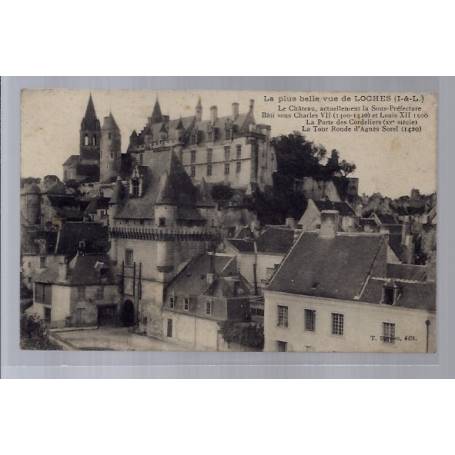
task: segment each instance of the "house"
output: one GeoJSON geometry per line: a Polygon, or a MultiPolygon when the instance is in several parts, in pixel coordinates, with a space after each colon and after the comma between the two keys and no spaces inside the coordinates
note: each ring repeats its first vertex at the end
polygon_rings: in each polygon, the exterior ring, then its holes
{"type": "Polygon", "coordinates": [[[30,314],[38,315],[52,328],[106,325],[115,325],[121,316],[118,295],[118,287],[110,259],[106,254],[87,254],[82,248],[70,262],[63,260],[59,263],[53,263],[36,277],[34,287],[34,298],[33,305],[26,311],[30,314]]]}
{"type": "Polygon", "coordinates": [[[150,150],[157,151],[172,148],[179,158],[191,179],[197,184],[204,178],[209,183],[223,183],[234,188],[250,189],[254,187],[262,188],[273,185],[272,176],[276,168],[275,154],[270,142],[270,126],[256,123],[254,115],[254,100],[250,100],[248,111],[240,114],[239,103],[233,102],[231,115],[219,117],[217,106],[211,106],[209,119],[203,119],[203,106],[199,98],[194,115],[173,120],[162,114],[160,104],[157,99],[152,113],[141,132],[132,131],[127,153],[133,155],[138,164],[143,164],[143,151],[150,150]]]}
{"type": "Polygon", "coordinates": [[[253,288],[258,288],[258,292],[268,284],[272,276],[291,247],[294,241],[296,234],[295,230],[285,227],[267,226],[263,232],[255,239],[239,239],[235,238],[229,239],[225,239],[225,246],[224,253],[236,256],[239,271],[244,278],[248,281],[253,288]]]}
{"type": "Polygon", "coordinates": [[[311,231],[320,228],[321,222],[321,212],[325,210],[334,210],[338,211],[340,224],[338,229],[345,232],[351,232],[357,230],[358,219],[353,208],[346,202],[339,201],[333,202],[329,200],[317,200],[309,199],[304,213],[298,222],[298,225],[305,231],[311,231]]]}
{"type": "Polygon", "coordinates": [[[364,352],[436,352],[436,311],[435,284],[421,267],[409,265],[387,264],[387,236],[382,233],[351,233],[337,232],[339,214],[335,211],[323,211],[321,215],[321,227],[319,232],[303,232],[283,261],[268,287],[264,289],[265,307],[264,323],[266,351],[364,352]]]}
{"type": "Polygon", "coordinates": [[[26,286],[31,289],[38,274],[53,264],[57,264],[73,258],[77,252],[78,247],[83,244],[87,253],[103,253],[107,252],[109,248],[108,233],[107,228],[98,223],[90,222],[67,222],[59,229],[53,229],[51,230],[40,227],[31,227],[23,226],[21,232],[21,268],[23,281],[26,286]]]}
{"type": "Polygon", "coordinates": [[[163,307],[163,331],[165,339],[198,350],[224,351],[229,350],[252,350],[246,346],[242,346],[238,343],[229,343],[223,338],[222,329],[225,323],[237,324],[241,327],[247,328],[252,325],[249,304],[249,299],[252,292],[251,288],[237,270],[235,257],[211,253],[206,253],[191,260],[188,265],[167,285],[163,307]]]}

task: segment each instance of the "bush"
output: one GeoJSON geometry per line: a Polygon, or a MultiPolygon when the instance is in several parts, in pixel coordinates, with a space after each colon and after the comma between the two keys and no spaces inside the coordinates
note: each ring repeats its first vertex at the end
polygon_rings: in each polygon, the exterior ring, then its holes
{"type": "Polygon", "coordinates": [[[259,350],[263,350],[264,344],[264,330],[262,324],[249,323],[247,324],[230,321],[226,321],[221,324],[220,331],[224,339],[228,343],[232,343],[232,342],[259,350]]]}
{"type": "Polygon", "coordinates": [[[20,322],[20,341],[21,349],[30,350],[60,350],[60,347],[50,341],[47,328],[44,322],[36,315],[22,315],[20,322]]]}

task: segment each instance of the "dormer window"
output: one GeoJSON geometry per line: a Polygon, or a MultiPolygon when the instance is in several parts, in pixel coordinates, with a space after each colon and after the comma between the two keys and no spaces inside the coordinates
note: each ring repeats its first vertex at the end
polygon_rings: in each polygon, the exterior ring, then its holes
{"type": "Polygon", "coordinates": [[[171,296],[169,299],[169,306],[171,309],[175,308],[176,297],[175,296],[171,296]]]}
{"type": "Polygon", "coordinates": [[[384,285],[383,290],[382,299],[381,303],[388,305],[395,305],[398,299],[400,294],[400,290],[399,287],[394,284],[388,283],[384,285]]]}
{"type": "Polygon", "coordinates": [[[133,197],[139,197],[139,192],[140,194],[139,187],[139,180],[136,178],[135,178],[131,180],[132,189],[132,193],[133,197]]]}
{"type": "Polygon", "coordinates": [[[193,131],[191,134],[191,144],[197,144],[198,140],[198,135],[197,131],[193,131]]]}
{"type": "Polygon", "coordinates": [[[227,129],[226,127],[226,140],[231,140],[232,138],[232,130],[229,126],[227,129]]]}

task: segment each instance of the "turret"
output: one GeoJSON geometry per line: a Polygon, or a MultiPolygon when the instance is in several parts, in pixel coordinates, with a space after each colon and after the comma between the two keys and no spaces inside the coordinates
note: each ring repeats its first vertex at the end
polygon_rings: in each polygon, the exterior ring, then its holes
{"type": "Polygon", "coordinates": [[[24,220],[28,225],[35,225],[40,224],[41,206],[41,197],[40,190],[37,184],[33,183],[29,184],[26,184],[21,191],[21,213],[24,220]]]}
{"type": "Polygon", "coordinates": [[[150,118],[150,122],[151,124],[163,122],[163,118],[158,98],[156,98],[155,104],[153,109],[152,114],[150,118]]]}
{"type": "Polygon", "coordinates": [[[202,122],[202,113],[203,111],[202,106],[201,99],[199,96],[198,101],[198,102],[195,109],[195,113],[196,121],[200,122],[201,120],[202,122]]]}
{"type": "Polygon", "coordinates": [[[100,143],[101,133],[100,122],[97,118],[93,101],[91,94],[90,95],[84,117],[81,122],[80,133],[80,156],[82,160],[98,162],[100,151],[100,143]]]}
{"type": "Polygon", "coordinates": [[[107,182],[112,180],[117,177],[120,168],[121,152],[121,135],[120,130],[111,112],[104,120],[101,132],[101,145],[100,168],[100,182],[107,182]]]}

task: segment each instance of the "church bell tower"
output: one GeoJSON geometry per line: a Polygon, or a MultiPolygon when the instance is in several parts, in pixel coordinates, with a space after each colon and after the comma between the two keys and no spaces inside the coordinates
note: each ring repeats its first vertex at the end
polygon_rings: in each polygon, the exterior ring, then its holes
{"type": "Polygon", "coordinates": [[[98,164],[100,156],[100,147],[101,131],[100,122],[96,115],[94,104],[91,94],[90,95],[84,117],[81,122],[80,135],[80,159],[87,164],[98,164]]]}

